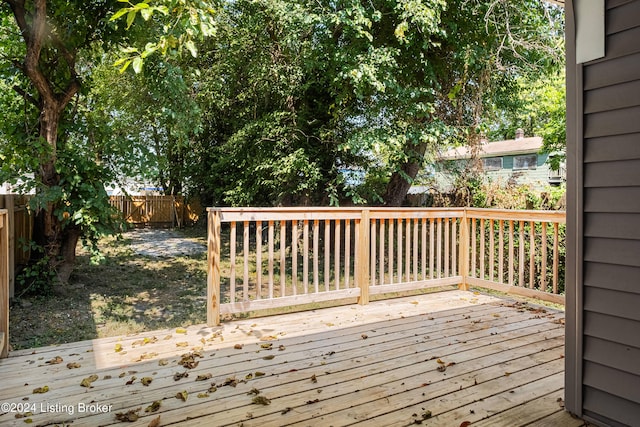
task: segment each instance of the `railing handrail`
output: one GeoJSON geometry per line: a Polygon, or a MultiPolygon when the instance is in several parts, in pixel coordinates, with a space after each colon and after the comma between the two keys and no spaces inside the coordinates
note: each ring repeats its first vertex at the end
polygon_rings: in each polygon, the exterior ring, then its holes
{"type": "Polygon", "coordinates": [[[9,240],[9,234],[8,213],[7,209],[0,209],[0,358],[7,357],[9,344],[9,240]]]}

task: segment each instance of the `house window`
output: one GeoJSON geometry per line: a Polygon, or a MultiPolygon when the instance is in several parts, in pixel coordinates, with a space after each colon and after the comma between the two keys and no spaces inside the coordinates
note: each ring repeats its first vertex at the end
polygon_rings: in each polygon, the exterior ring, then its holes
{"type": "Polygon", "coordinates": [[[483,169],[486,171],[493,171],[502,169],[503,165],[503,161],[502,157],[496,157],[492,158],[486,158],[482,159],[483,169]]]}
{"type": "Polygon", "coordinates": [[[518,156],[514,157],[514,161],[513,168],[514,170],[531,169],[537,169],[537,154],[532,154],[530,155],[518,156]]]}

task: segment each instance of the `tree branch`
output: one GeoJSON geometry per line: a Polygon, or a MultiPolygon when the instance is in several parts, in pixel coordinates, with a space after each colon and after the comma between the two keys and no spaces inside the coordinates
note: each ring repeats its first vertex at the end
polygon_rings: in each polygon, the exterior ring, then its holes
{"type": "Polygon", "coordinates": [[[13,85],[13,90],[17,92],[20,95],[26,100],[28,101],[39,109],[41,106],[40,102],[37,100],[30,94],[25,91],[21,88],[19,86],[15,85],[14,87],[13,85]]]}

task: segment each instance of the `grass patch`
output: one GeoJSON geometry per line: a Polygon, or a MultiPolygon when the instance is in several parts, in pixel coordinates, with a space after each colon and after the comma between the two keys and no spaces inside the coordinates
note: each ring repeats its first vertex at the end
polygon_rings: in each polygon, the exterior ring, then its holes
{"type": "MultiPolygon", "coordinates": [[[[122,238],[110,237],[103,239],[98,243],[106,258],[98,265],[91,264],[89,252],[79,248],[76,268],[67,286],[54,294],[46,297],[36,296],[24,297],[13,302],[10,312],[10,338],[13,349],[29,348],[139,332],[197,324],[206,322],[206,247],[201,254],[157,257],[136,255],[134,243],[129,233],[125,233],[122,238]]],[[[206,244],[206,229],[191,229],[181,237],[188,241],[206,244]]]]}

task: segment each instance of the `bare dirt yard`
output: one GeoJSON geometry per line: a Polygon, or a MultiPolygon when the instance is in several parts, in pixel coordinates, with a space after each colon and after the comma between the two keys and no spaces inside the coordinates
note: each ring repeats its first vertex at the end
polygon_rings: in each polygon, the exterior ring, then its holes
{"type": "Polygon", "coordinates": [[[100,243],[100,248],[106,258],[98,264],[91,264],[90,253],[79,247],[77,267],[68,285],[49,295],[33,295],[16,293],[10,312],[10,338],[13,349],[28,348],[145,331],[204,323],[206,319],[206,230],[199,228],[182,230],[131,230],[118,237],[105,238],[100,243]]]}

